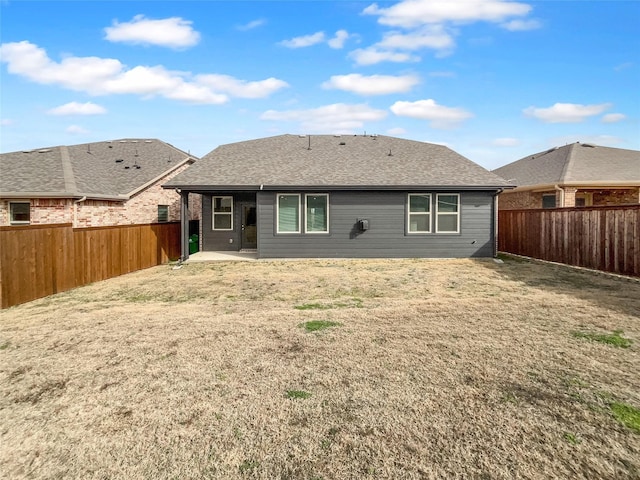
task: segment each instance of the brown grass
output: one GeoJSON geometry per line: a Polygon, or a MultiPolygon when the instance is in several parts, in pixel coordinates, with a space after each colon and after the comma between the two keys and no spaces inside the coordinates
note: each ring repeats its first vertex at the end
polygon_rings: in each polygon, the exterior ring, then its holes
{"type": "Polygon", "coordinates": [[[499,265],[490,260],[407,260],[335,261],[315,260],[290,262],[220,263],[157,267],[95,284],[0,312],[0,471],[5,478],[62,479],[256,479],[583,478],[638,478],[640,474],[640,435],[616,421],[609,407],[615,402],[640,407],[639,344],[640,283],[557,266],[511,260],[499,265]],[[633,342],[627,349],[575,337],[573,331],[608,333],[618,331],[633,342]],[[334,321],[331,327],[308,333],[305,321],[334,321]]]}

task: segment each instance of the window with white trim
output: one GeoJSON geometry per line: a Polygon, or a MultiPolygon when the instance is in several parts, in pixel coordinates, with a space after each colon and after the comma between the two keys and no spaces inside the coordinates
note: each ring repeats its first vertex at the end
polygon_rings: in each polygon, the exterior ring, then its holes
{"type": "Polygon", "coordinates": [[[436,233],[459,233],[459,194],[436,194],[436,233]]]}
{"type": "Polygon", "coordinates": [[[233,230],[233,196],[214,196],[212,199],[212,213],[213,217],[212,222],[212,230],[225,231],[233,230]]]}
{"type": "Polygon", "coordinates": [[[276,211],[277,219],[277,233],[300,233],[300,194],[277,194],[277,207],[276,211]]]}
{"type": "Polygon", "coordinates": [[[407,218],[408,224],[407,229],[408,233],[431,233],[431,194],[408,194],[408,213],[407,218]]]}
{"type": "Polygon", "coordinates": [[[30,202],[9,202],[10,218],[10,223],[14,225],[26,225],[30,223],[30,202]]]}
{"type": "Polygon", "coordinates": [[[305,194],[305,213],[306,217],[305,230],[306,233],[328,233],[329,219],[329,205],[328,194],[305,194]]]}

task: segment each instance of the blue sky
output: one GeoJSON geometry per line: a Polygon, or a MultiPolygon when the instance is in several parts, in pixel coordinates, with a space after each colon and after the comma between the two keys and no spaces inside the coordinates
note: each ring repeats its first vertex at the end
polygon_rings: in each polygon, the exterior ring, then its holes
{"type": "Polygon", "coordinates": [[[281,134],[383,134],[446,145],[490,170],[544,149],[577,141],[640,150],[640,1],[548,1],[536,2],[495,0],[313,1],[52,1],[0,0],[1,27],[0,40],[0,148],[2,152],[130,137],[158,138],[201,157],[221,144],[281,134]]]}

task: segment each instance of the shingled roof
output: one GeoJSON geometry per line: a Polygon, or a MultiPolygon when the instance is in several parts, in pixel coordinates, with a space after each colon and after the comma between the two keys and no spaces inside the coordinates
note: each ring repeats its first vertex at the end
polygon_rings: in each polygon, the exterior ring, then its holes
{"type": "Polygon", "coordinates": [[[385,136],[345,136],[323,135],[303,136],[287,134],[219,146],[196,163],[163,186],[198,191],[229,189],[268,190],[297,188],[390,189],[405,189],[419,187],[441,187],[461,189],[498,189],[509,185],[506,181],[445,146],[385,136]]]}
{"type": "Polygon", "coordinates": [[[530,155],[519,160],[492,171],[506,179],[511,180],[521,188],[536,185],[578,185],[582,184],[619,185],[640,185],[640,151],[613,148],[578,142],[530,155]]]}
{"type": "Polygon", "coordinates": [[[92,199],[126,200],[139,191],[186,163],[192,163],[196,158],[166,143],[156,139],[122,139],[69,146],[58,146],[25,151],[0,154],[0,197],[9,198],[80,198],[85,196],[92,199]]]}

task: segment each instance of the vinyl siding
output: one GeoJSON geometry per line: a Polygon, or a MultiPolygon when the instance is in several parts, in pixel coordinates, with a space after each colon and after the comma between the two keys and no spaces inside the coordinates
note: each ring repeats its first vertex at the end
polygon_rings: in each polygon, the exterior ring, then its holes
{"type": "Polygon", "coordinates": [[[254,202],[256,199],[255,193],[224,192],[213,195],[207,194],[202,195],[202,249],[204,251],[239,251],[241,243],[240,233],[241,219],[240,202],[254,202]],[[232,196],[234,200],[233,211],[233,231],[216,231],[212,230],[212,196],[232,196]]]}
{"type": "MultiPolygon", "coordinates": [[[[492,257],[494,242],[493,227],[493,198],[491,192],[460,192],[460,233],[450,234],[407,234],[406,192],[318,192],[312,193],[329,193],[329,234],[275,234],[275,203],[277,192],[259,192],[257,196],[258,210],[258,249],[260,258],[306,258],[310,257],[349,258],[415,258],[492,257]],[[369,219],[370,229],[360,233],[355,223],[362,218],[369,219]]],[[[432,206],[432,232],[435,214],[432,206]]]]}

